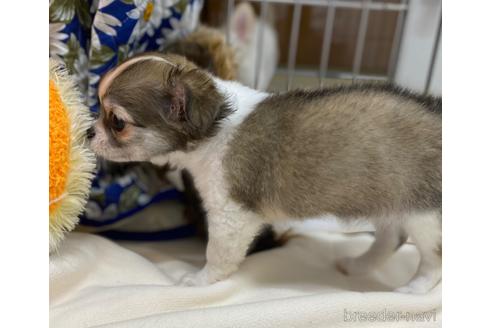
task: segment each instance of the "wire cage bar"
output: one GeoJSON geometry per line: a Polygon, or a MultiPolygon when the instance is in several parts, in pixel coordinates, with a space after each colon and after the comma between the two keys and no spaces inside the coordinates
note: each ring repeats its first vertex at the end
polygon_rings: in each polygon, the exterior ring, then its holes
{"type": "Polygon", "coordinates": [[[332,6],[328,6],[327,9],[325,26],[323,36],[323,40],[321,58],[320,62],[319,77],[319,86],[322,87],[323,85],[323,81],[327,71],[329,59],[330,50],[334,24],[335,19],[336,7],[332,6]]]}
{"type": "Polygon", "coordinates": [[[287,90],[291,90],[290,89],[292,85],[292,81],[294,76],[295,65],[296,61],[297,49],[299,34],[302,8],[302,4],[298,0],[295,4],[291,31],[289,44],[288,61],[288,75],[287,90]]]}
{"type": "Polygon", "coordinates": [[[352,80],[355,81],[360,72],[362,61],[362,59],[365,43],[369,18],[369,10],[370,12],[369,5],[371,4],[371,0],[364,0],[362,8],[357,36],[355,53],[354,58],[352,69],[352,80]]]}
{"type": "MultiPolygon", "coordinates": [[[[395,79],[397,63],[398,58],[401,46],[401,40],[403,36],[403,29],[407,11],[402,9],[398,14],[397,22],[396,24],[394,37],[391,50],[390,57],[388,64],[388,76],[391,81],[395,79]]],[[[400,4],[408,6],[408,0],[400,0],[400,4]]]]}
{"type": "Polygon", "coordinates": [[[428,72],[427,74],[425,88],[424,90],[425,94],[429,93],[429,90],[431,82],[433,76],[433,72],[435,68],[435,65],[437,53],[441,39],[442,17],[442,13],[439,21],[438,28],[433,46],[432,54],[428,72]]]}
{"type": "MultiPolygon", "coordinates": [[[[291,23],[286,67],[277,69],[278,73],[287,74],[286,90],[292,89],[294,78],[299,76],[308,77],[317,77],[319,81],[319,86],[323,86],[324,80],[328,78],[346,79],[354,81],[359,80],[368,80],[393,81],[395,78],[398,61],[409,4],[409,0],[401,0],[397,2],[387,2],[380,0],[248,0],[260,5],[260,19],[265,20],[268,5],[276,4],[293,5],[293,13],[291,23]],[[388,11],[397,13],[396,23],[387,64],[387,75],[368,75],[361,72],[370,14],[374,11],[388,11]],[[314,6],[326,10],[326,16],[324,24],[322,43],[320,49],[319,69],[309,70],[296,68],[296,63],[303,7],[314,6]],[[359,27],[356,34],[354,55],[351,70],[344,71],[330,70],[329,63],[333,42],[334,25],[338,9],[354,9],[360,11],[359,27]]],[[[261,60],[264,53],[263,49],[263,24],[257,31],[258,35],[255,62],[254,83],[257,87],[261,60]]],[[[434,45],[432,62],[427,77],[425,90],[428,90],[434,68],[434,63],[440,36],[441,25],[439,25],[439,32],[434,45]]],[[[227,26],[230,27],[231,15],[234,10],[235,0],[227,0],[227,26]]],[[[230,41],[230,34],[226,38],[230,41]]]]}

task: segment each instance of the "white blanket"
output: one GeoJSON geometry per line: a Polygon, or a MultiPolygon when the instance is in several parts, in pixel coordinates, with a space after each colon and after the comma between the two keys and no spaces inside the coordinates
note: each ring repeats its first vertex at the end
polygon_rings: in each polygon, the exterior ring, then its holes
{"type": "Polygon", "coordinates": [[[252,255],[241,265],[240,270],[229,279],[207,287],[179,287],[174,285],[184,273],[197,270],[204,264],[204,244],[192,239],[169,242],[137,243],[118,244],[97,236],[79,233],[72,233],[62,245],[60,252],[50,257],[50,327],[80,327],[282,327],[441,327],[441,285],[425,295],[409,295],[390,292],[393,288],[405,284],[416,270],[418,255],[413,245],[406,244],[380,269],[367,276],[356,278],[343,276],[334,269],[334,259],[344,256],[361,254],[373,240],[369,234],[344,235],[319,231],[294,237],[284,247],[252,255]]]}

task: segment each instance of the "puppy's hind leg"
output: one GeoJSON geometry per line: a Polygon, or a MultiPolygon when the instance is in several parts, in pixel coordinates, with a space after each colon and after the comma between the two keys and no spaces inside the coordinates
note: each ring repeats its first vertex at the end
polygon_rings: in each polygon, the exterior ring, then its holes
{"type": "Polygon", "coordinates": [[[407,237],[400,228],[399,222],[395,221],[391,223],[383,225],[376,225],[375,240],[368,250],[360,256],[353,258],[350,257],[341,259],[336,262],[337,269],[342,273],[348,275],[360,275],[368,272],[385,262],[398,248],[401,244],[405,243],[407,237]]]}
{"type": "Polygon", "coordinates": [[[404,223],[404,228],[415,243],[420,255],[420,263],[417,272],[407,285],[396,289],[397,292],[412,293],[426,293],[431,289],[441,280],[442,272],[441,245],[441,239],[442,235],[441,226],[441,211],[432,211],[421,215],[413,215],[408,217],[404,223]]]}

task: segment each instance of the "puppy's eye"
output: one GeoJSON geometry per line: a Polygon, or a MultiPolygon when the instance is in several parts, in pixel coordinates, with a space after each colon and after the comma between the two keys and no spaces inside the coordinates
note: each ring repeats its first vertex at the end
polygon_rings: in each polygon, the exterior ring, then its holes
{"type": "Polygon", "coordinates": [[[121,132],[125,127],[125,121],[124,121],[120,119],[115,115],[112,115],[111,125],[114,130],[118,132],[121,132]]]}

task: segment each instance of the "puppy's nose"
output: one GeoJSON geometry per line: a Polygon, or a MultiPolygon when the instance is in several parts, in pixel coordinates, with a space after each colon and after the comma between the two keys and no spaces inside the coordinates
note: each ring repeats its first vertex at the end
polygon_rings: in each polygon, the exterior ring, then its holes
{"type": "Polygon", "coordinates": [[[91,139],[96,135],[94,127],[91,127],[87,130],[86,135],[88,139],[91,139]]]}

